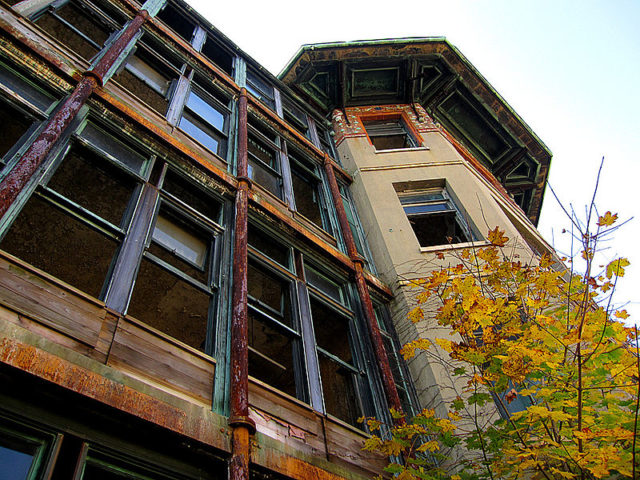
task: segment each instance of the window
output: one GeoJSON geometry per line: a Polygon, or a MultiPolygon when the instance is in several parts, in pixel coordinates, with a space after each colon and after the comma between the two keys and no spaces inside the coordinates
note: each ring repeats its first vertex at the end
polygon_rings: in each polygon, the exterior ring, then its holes
{"type": "Polygon", "coordinates": [[[300,109],[291,101],[287,99],[283,99],[283,118],[292,126],[302,134],[307,137],[310,137],[308,117],[305,112],[300,109]]]}
{"type": "Polygon", "coordinates": [[[349,190],[347,186],[343,184],[339,185],[342,200],[351,232],[355,243],[357,252],[366,260],[368,269],[373,273],[375,273],[375,266],[373,262],[372,256],[367,244],[365,233],[360,221],[352,198],[349,190]]]}
{"type": "Polygon", "coordinates": [[[249,371],[251,376],[288,394],[311,404],[316,410],[327,413],[360,428],[357,420],[364,412],[362,397],[367,397],[369,391],[368,378],[364,371],[356,322],[357,318],[351,307],[351,292],[346,282],[303,260],[300,252],[293,250],[251,222],[248,236],[250,260],[248,271],[249,311],[249,371]],[[296,266],[304,265],[304,273],[293,267],[292,253],[297,257],[296,266]]]}
{"type": "Polygon", "coordinates": [[[332,158],[340,164],[339,158],[336,152],[332,136],[331,135],[330,130],[316,123],[315,124],[319,142],[319,147],[332,158]]]}
{"type": "Polygon", "coordinates": [[[86,60],[90,60],[99,52],[111,33],[123,25],[125,18],[119,12],[111,12],[107,13],[94,5],[87,2],[73,0],[69,1],[59,0],[54,2],[45,10],[35,15],[34,20],[39,26],[61,43],[80,55],[86,60]]]}
{"type": "Polygon", "coordinates": [[[194,83],[187,97],[179,123],[179,127],[204,146],[215,153],[224,158],[226,154],[230,111],[228,107],[229,100],[220,93],[211,89],[206,91],[194,83]]]}
{"type": "Polygon", "coordinates": [[[376,150],[384,150],[410,148],[418,146],[418,142],[412,137],[402,119],[396,118],[397,119],[377,120],[363,120],[362,122],[369,138],[376,150]]]}
{"type": "Polygon", "coordinates": [[[421,247],[467,242],[476,239],[467,220],[450,197],[446,189],[439,187],[399,194],[400,202],[407,216],[421,247]]]}
{"type": "Polygon", "coordinates": [[[98,298],[104,298],[108,275],[115,255],[126,233],[137,198],[148,158],[130,146],[121,142],[96,124],[87,123],[78,135],[62,150],[40,182],[35,192],[26,203],[1,242],[0,247],[37,267],[98,298]]]}
{"type": "Polygon", "coordinates": [[[55,438],[53,434],[31,428],[21,424],[3,420],[0,424],[0,471],[4,480],[30,480],[38,478],[46,468],[55,438]]]}
{"type": "Polygon", "coordinates": [[[318,166],[312,162],[306,160],[296,152],[289,149],[288,157],[290,162],[292,185],[295,202],[295,209],[316,225],[330,233],[332,231],[323,187],[323,183],[320,171],[318,166]]]}
{"type": "Polygon", "coordinates": [[[0,170],[11,161],[18,152],[28,147],[28,141],[33,135],[41,121],[46,118],[56,99],[52,94],[40,87],[6,64],[0,61],[0,123],[3,127],[2,134],[0,138],[0,170]]]}
{"type": "Polygon", "coordinates": [[[250,178],[270,192],[279,198],[283,199],[282,184],[281,161],[281,139],[275,134],[258,123],[249,121],[248,146],[248,173],[250,178]]]}
{"type": "Polygon", "coordinates": [[[252,94],[273,110],[276,110],[274,88],[265,80],[252,70],[248,69],[247,71],[246,88],[252,94]]]}
{"type": "Polygon", "coordinates": [[[123,69],[115,76],[115,80],[150,107],[162,115],[166,114],[169,104],[169,96],[172,85],[180,75],[182,63],[170,55],[168,51],[150,39],[145,38],[145,43],[139,42],[133,55],[129,57],[123,69]]]}
{"type": "Polygon", "coordinates": [[[217,292],[219,288],[217,246],[223,229],[218,224],[222,208],[220,203],[200,188],[170,169],[164,179],[152,229],[140,265],[128,310],[130,315],[192,347],[209,354],[213,351],[213,336],[217,292]]]}
{"type": "Polygon", "coordinates": [[[392,322],[386,307],[378,302],[374,306],[374,311],[388,358],[392,374],[404,413],[410,417],[418,413],[420,409],[418,407],[413,389],[413,385],[410,378],[408,370],[404,361],[399,354],[400,345],[394,334],[392,322]]]}

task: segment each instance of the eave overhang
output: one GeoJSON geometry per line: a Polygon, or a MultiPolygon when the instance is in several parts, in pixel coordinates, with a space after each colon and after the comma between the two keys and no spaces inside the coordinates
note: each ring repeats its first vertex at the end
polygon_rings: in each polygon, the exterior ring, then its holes
{"type": "Polygon", "coordinates": [[[352,106],[401,103],[418,103],[496,177],[534,224],[538,222],[552,154],[546,146],[491,85],[459,51],[443,37],[427,37],[303,45],[278,76],[282,81],[326,114],[333,110],[352,106]]]}

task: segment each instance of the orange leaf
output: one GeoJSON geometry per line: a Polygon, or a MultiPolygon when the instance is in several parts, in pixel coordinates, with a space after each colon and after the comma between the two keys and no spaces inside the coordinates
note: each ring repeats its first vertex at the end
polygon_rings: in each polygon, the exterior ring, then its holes
{"type": "Polygon", "coordinates": [[[507,243],[508,239],[509,238],[504,235],[505,231],[501,230],[496,226],[493,230],[489,230],[488,235],[488,239],[491,243],[493,245],[501,247],[507,243]]]}
{"type": "Polygon", "coordinates": [[[597,223],[598,226],[611,226],[617,220],[618,216],[617,214],[613,214],[609,211],[607,211],[604,216],[600,216],[597,223]]]}

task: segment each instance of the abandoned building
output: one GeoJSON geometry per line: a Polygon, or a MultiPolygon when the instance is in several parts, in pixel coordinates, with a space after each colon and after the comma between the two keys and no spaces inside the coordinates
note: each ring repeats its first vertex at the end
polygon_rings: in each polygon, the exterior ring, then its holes
{"type": "Polygon", "coordinates": [[[221,479],[226,478],[365,479],[380,471],[387,459],[360,450],[368,431],[357,419],[363,415],[387,418],[390,406],[409,413],[446,400],[446,373],[419,355],[406,366],[397,352],[401,343],[425,332],[405,318],[415,293],[410,282],[442,264],[454,249],[485,242],[487,229],[499,225],[532,256],[549,248],[536,231],[551,155],[543,143],[457,49],[443,38],[403,39],[303,46],[276,78],[181,0],[158,0],[0,0],[0,470],[7,479],[221,479]]]}

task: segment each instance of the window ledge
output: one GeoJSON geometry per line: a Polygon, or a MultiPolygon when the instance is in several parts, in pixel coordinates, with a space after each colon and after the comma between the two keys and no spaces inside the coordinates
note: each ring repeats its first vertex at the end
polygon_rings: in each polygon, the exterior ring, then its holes
{"type": "Polygon", "coordinates": [[[426,247],[420,247],[420,253],[429,253],[433,252],[451,250],[455,250],[469,248],[478,248],[488,246],[492,244],[488,241],[484,240],[477,240],[479,241],[466,242],[454,244],[450,244],[438,245],[426,247]]]}
{"type": "Polygon", "coordinates": [[[392,153],[399,152],[405,152],[422,151],[426,151],[430,150],[430,147],[426,146],[421,146],[419,147],[401,148],[391,149],[379,150],[375,150],[375,153],[378,154],[392,153]]]}

